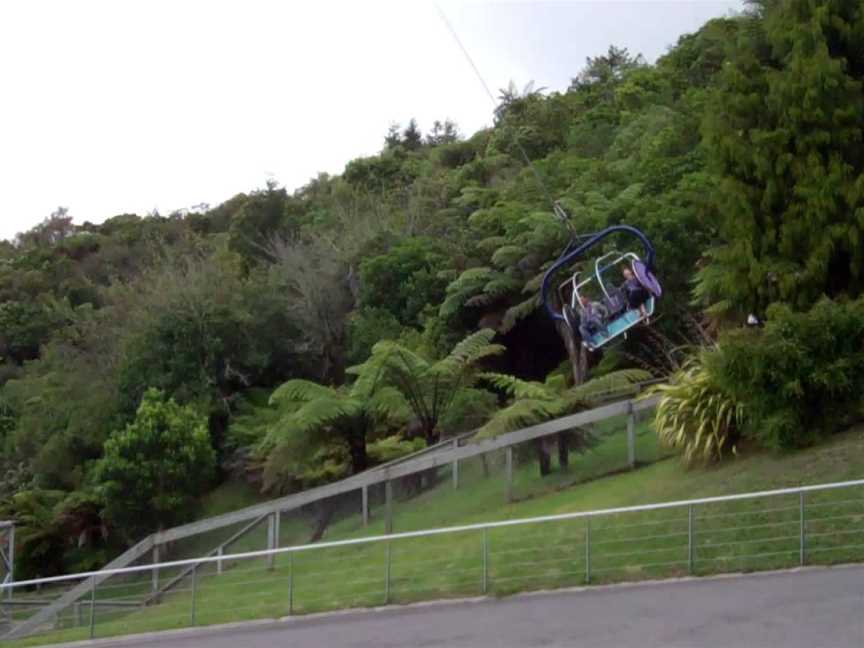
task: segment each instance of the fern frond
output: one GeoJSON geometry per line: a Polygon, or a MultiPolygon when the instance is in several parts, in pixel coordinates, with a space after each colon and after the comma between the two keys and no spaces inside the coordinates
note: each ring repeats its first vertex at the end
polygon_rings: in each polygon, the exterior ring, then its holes
{"type": "Polygon", "coordinates": [[[648,380],[652,377],[649,372],[639,369],[622,369],[590,380],[569,390],[565,396],[568,403],[587,403],[608,397],[633,393],[632,389],[635,384],[648,380]]]}
{"type": "Polygon", "coordinates": [[[500,269],[506,269],[514,265],[525,256],[527,252],[524,247],[518,245],[510,244],[498,248],[491,257],[491,261],[494,266],[500,269]]]}
{"type": "Polygon", "coordinates": [[[497,249],[508,244],[512,240],[505,236],[498,235],[485,238],[478,243],[477,246],[479,250],[488,254],[492,254],[497,249]]]}
{"type": "Polygon", "coordinates": [[[292,379],[279,386],[270,396],[269,403],[276,406],[282,406],[291,404],[302,403],[319,398],[325,398],[332,397],[335,393],[334,389],[311,381],[299,379],[292,379]]]}
{"type": "Polygon", "coordinates": [[[506,333],[513,329],[519,321],[529,316],[539,307],[540,303],[539,297],[535,294],[528,299],[510,308],[506,311],[501,324],[499,328],[501,333],[506,333]]]}
{"type": "Polygon", "coordinates": [[[479,378],[488,382],[496,388],[504,392],[510,397],[518,399],[552,400],[558,397],[557,393],[546,385],[536,382],[523,380],[511,375],[488,372],[479,375],[479,378]]]}
{"type": "Polygon", "coordinates": [[[536,424],[563,415],[563,405],[560,399],[552,400],[522,399],[516,401],[505,409],[501,410],[487,423],[479,429],[475,438],[479,439],[492,437],[536,424]]]}
{"type": "Polygon", "coordinates": [[[444,373],[451,372],[455,375],[465,369],[474,365],[482,359],[502,353],[506,350],[504,346],[490,343],[496,334],[494,330],[486,328],[478,331],[466,337],[455,346],[448,356],[436,364],[436,371],[444,373]]]}

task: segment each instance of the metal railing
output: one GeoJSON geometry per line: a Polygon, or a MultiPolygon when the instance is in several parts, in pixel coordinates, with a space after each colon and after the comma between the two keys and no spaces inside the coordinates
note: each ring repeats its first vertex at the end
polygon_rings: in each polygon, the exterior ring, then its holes
{"type": "Polygon", "coordinates": [[[590,584],[846,562],[864,561],[864,479],[837,483],[492,522],[373,536],[108,570],[114,578],[111,585],[98,585],[103,571],[25,581],[4,585],[0,593],[55,585],[86,584],[89,596],[36,629],[52,642],[259,618],[273,618],[294,614],[441,598],[590,584]],[[146,598],[155,573],[184,574],[178,587],[160,598],[146,598]]]}

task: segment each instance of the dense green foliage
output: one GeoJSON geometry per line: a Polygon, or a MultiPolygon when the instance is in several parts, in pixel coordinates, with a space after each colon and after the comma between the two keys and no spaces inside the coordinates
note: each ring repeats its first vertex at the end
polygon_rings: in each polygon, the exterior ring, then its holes
{"type": "Polygon", "coordinates": [[[703,352],[699,358],[674,375],[670,383],[659,388],[662,397],[656,423],[660,438],[669,445],[683,447],[686,461],[714,461],[742,440],[770,449],[779,450],[807,446],[864,417],[864,298],[851,302],[837,302],[824,298],[806,312],[796,312],[786,305],[776,304],[769,309],[769,318],[764,328],[741,329],[724,332],[715,348],[703,352]]]}
{"type": "Polygon", "coordinates": [[[858,294],[864,286],[864,59],[864,7],[858,2],[797,0],[763,0],[755,4],[759,10],[740,31],[708,106],[704,131],[712,168],[719,178],[716,197],[720,212],[719,228],[723,244],[710,250],[711,261],[700,273],[699,293],[718,311],[757,311],[763,313],[768,304],[780,300],[805,309],[821,295],[858,294]]]}
{"type": "Polygon", "coordinates": [[[163,393],[150,387],[145,394],[133,422],[109,437],[104,446],[104,455],[96,464],[93,475],[97,491],[105,503],[104,516],[108,524],[128,531],[133,537],[157,526],[166,526],[181,520],[214,477],[215,457],[204,419],[191,408],[178,405],[174,400],[165,400],[163,393]]]}
{"type": "Polygon", "coordinates": [[[722,389],[745,407],[746,417],[745,435],[768,448],[791,448],[810,444],[826,435],[837,431],[862,416],[864,401],[864,300],[842,304],[823,298],[808,312],[798,313],[785,306],[777,305],[769,309],[769,318],[764,330],[744,330],[728,334],[722,339],[721,352],[712,361],[712,371],[722,389]]]}
{"type": "MultiPolygon", "coordinates": [[[[195,496],[223,479],[244,479],[267,491],[286,492],[340,478],[457,433],[483,427],[490,434],[585,406],[593,389],[635,379],[634,365],[665,375],[682,352],[655,342],[684,338],[691,323],[707,311],[706,331],[739,324],[744,313],[768,316],[766,329],[725,336],[703,370],[712,372],[708,390],[699,391],[700,372],[680,375],[675,384],[682,408],[673,426],[687,436],[729,413],[709,398],[719,390],[745,416],[725,438],[696,445],[699,456],[715,456],[741,434],[771,448],[801,445],[836,427],[856,407],[862,339],[855,325],[861,289],[864,41],[861,7],[833,0],[763,0],[741,17],[714,20],[681,40],[653,65],[619,47],[589,59],[564,92],[510,86],[502,91],[493,126],[464,138],[452,122],[437,123],[425,136],[416,122],[390,128],[380,153],[348,162],[341,176],[320,175],[292,193],[272,183],[211,208],[165,215],[118,215],[99,224],[75,225],[63,208],[0,249],[0,510],[22,526],[20,558],[27,569],[48,573],[96,563],[144,532],[194,516],[195,496]],[[590,357],[538,309],[539,278],[573,236],[623,222],[643,229],[655,244],[664,293],[652,333],[640,326],[614,347],[590,357]],[[201,470],[185,470],[183,483],[157,484],[155,474],[176,475],[189,456],[201,459],[201,470]],[[163,458],[145,444],[150,435],[187,449],[163,458]],[[549,197],[570,213],[567,226],[552,213],[549,197]],[[809,309],[824,294],[838,300],[809,309]]],[[[632,241],[612,238],[597,252],[632,248],[632,241]]],[[[562,436],[559,459],[564,466],[568,449],[562,436]]]]}

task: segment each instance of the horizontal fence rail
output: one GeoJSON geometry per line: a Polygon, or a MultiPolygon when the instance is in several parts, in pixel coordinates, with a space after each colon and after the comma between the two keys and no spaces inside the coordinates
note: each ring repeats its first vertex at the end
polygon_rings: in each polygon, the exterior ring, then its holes
{"type": "MultiPolygon", "coordinates": [[[[125,568],[154,573],[151,590],[142,597],[145,603],[158,601],[168,591],[183,586],[198,566],[216,562],[221,570],[223,564],[233,559],[226,554],[229,546],[267,520],[267,551],[279,548],[279,515],[356,492],[362,494],[362,517],[365,526],[369,517],[369,492],[374,487],[382,486],[385,496],[384,511],[387,533],[392,532],[393,500],[393,484],[402,479],[418,475],[437,468],[451,467],[453,483],[457,488],[460,478],[459,464],[477,458],[483,460],[484,470],[486,466],[485,458],[499,452],[507,452],[507,500],[513,500],[513,448],[524,443],[624,416],[628,417],[627,430],[629,467],[635,466],[635,448],[634,422],[637,415],[654,409],[659,401],[659,395],[612,402],[572,415],[488,439],[472,440],[473,432],[454,437],[405,457],[399,458],[343,480],[217,516],[201,520],[152,534],[110,562],[104,569],[90,573],[93,583],[80,582],[28,618],[13,623],[11,633],[16,636],[23,636],[57,617],[60,612],[79,600],[84,601],[94,588],[107,587],[106,580],[123,572],[116,570],[125,568]],[[163,548],[181,540],[235,527],[242,524],[246,526],[209,550],[195,553],[198,557],[185,562],[185,571],[160,579],[158,565],[162,564],[163,548]],[[150,555],[153,561],[148,566],[128,567],[150,555]]],[[[642,389],[657,382],[653,380],[604,394],[605,400],[638,394],[642,389]]]]}
{"type": "Polygon", "coordinates": [[[125,568],[100,570],[69,575],[19,581],[9,584],[0,585],[0,591],[15,587],[35,586],[107,575],[131,574],[159,569],[182,567],[224,561],[251,559],[277,555],[395,541],[406,539],[418,538],[562,521],[690,507],[702,505],[793,495],[864,486],[864,479],[841,482],[703,498],[560,514],[457,526],[325,542],[266,550],[253,551],[214,557],[206,557],[125,568]]]}
{"type": "Polygon", "coordinates": [[[88,589],[88,596],[38,628],[47,641],[92,638],[101,627],[104,636],[235,620],[264,618],[358,606],[368,606],[474,594],[504,594],[522,590],[610,582],[864,560],[864,480],[851,481],[447,527],[173,561],[16,582],[0,586],[0,606],[12,588],[22,592],[10,612],[35,602],[24,593],[38,587],[74,584],[88,589]],[[170,593],[143,601],[140,594],[149,590],[149,578],[156,571],[182,577],[170,593]],[[100,587],[98,578],[115,576],[115,584],[100,587]],[[231,562],[233,567],[222,572],[221,561],[231,562]]]}

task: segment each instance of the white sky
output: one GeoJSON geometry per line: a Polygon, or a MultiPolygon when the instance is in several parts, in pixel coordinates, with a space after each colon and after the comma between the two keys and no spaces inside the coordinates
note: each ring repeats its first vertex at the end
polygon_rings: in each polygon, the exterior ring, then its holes
{"type": "MultiPolygon", "coordinates": [[[[239,192],[261,187],[269,177],[294,190],[321,171],[340,173],[349,159],[379,151],[389,124],[416,117],[424,131],[436,119],[452,118],[467,135],[491,122],[491,103],[438,15],[432,0],[371,1],[205,0],[0,0],[0,239],[34,226],[58,206],[67,206],[76,222],[98,221],[123,212],[169,211],[203,202],[214,205],[239,192]]],[[[439,2],[494,93],[513,79],[521,89],[529,80],[553,90],[564,89],[590,56],[605,52],[609,44],[623,45],[653,61],[683,34],[695,30],[708,19],[741,9],[743,0],[717,0],[566,2],[439,2]]]]}

